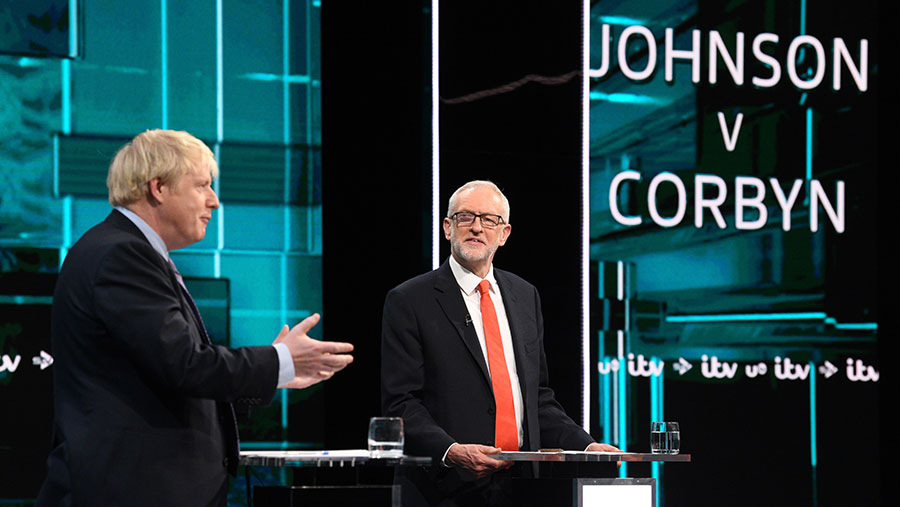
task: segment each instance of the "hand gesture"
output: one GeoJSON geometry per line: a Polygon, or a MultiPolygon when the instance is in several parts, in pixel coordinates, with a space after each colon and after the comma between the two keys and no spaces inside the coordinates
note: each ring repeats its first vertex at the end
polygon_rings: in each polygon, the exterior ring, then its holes
{"type": "Polygon", "coordinates": [[[319,314],[315,313],[290,329],[285,325],[273,343],[284,343],[291,352],[295,370],[295,376],[292,381],[279,387],[298,389],[308,387],[329,378],[353,361],[353,357],[349,353],[354,349],[351,343],[322,341],[311,338],[307,335],[308,331],[317,324],[320,319],[319,314]]]}

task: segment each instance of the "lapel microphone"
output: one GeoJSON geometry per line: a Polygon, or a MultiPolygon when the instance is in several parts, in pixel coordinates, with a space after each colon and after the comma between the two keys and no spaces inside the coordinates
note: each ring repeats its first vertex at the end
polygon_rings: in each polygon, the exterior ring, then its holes
{"type": "Polygon", "coordinates": [[[471,316],[468,314],[466,314],[465,321],[465,325],[468,327],[472,320],[471,316]]]}

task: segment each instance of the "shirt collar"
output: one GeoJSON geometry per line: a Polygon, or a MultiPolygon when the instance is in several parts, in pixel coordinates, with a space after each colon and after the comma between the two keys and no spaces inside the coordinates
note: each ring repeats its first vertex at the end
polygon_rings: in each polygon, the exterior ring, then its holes
{"type": "Polygon", "coordinates": [[[158,253],[162,256],[164,260],[169,261],[169,255],[165,243],[159,234],[151,227],[138,215],[132,211],[122,206],[115,206],[115,209],[121,213],[135,224],[135,225],[144,235],[154,249],[158,253]]]}
{"type": "MultiPolygon", "coordinates": [[[[482,279],[464,267],[451,255],[449,259],[449,264],[458,285],[465,294],[470,295],[476,290],[482,279]]],[[[494,277],[493,266],[491,265],[487,274],[483,279],[490,281],[490,291],[496,295],[498,286],[494,277]]]]}

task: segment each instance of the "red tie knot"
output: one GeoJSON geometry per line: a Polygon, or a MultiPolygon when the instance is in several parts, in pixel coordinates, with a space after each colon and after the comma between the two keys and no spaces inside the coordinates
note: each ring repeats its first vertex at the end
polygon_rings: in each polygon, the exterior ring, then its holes
{"type": "Polygon", "coordinates": [[[482,297],[489,292],[490,284],[491,283],[487,280],[483,280],[478,284],[478,289],[482,297]]]}

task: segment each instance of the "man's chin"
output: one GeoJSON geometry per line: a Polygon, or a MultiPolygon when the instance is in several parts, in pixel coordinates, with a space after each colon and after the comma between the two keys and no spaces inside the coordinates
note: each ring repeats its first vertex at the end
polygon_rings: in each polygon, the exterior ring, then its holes
{"type": "Polygon", "coordinates": [[[460,249],[456,252],[461,259],[469,263],[478,263],[487,260],[490,256],[490,252],[483,248],[476,248],[468,249],[464,247],[460,249]]]}

